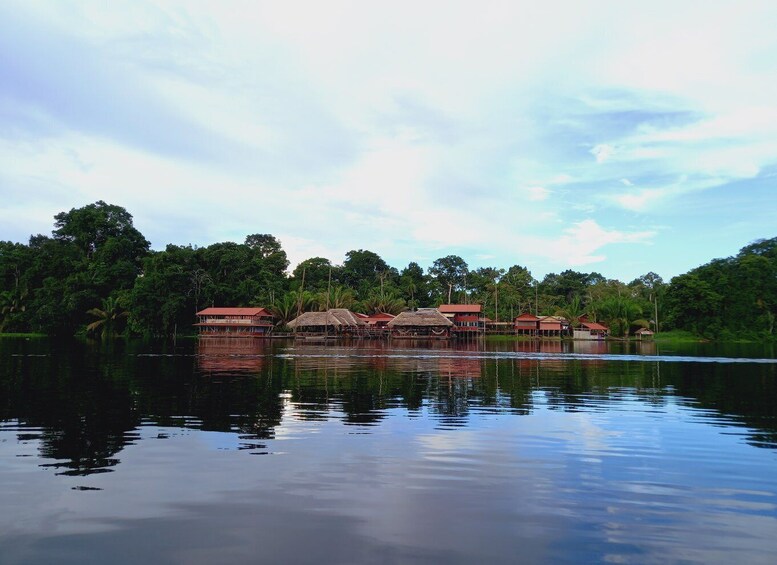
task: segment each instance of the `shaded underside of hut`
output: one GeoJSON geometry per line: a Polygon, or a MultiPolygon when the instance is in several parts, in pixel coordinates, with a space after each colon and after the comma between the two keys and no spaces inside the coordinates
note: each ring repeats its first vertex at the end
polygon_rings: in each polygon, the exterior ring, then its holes
{"type": "Polygon", "coordinates": [[[450,337],[450,330],[453,325],[451,321],[434,308],[422,308],[415,311],[409,311],[400,313],[386,325],[391,329],[391,336],[398,337],[417,338],[421,337],[440,338],[446,338],[450,337]]]}
{"type": "Polygon", "coordinates": [[[302,334],[309,335],[313,334],[352,335],[358,335],[367,324],[352,312],[346,309],[331,309],[325,312],[305,312],[287,324],[292,329],[298,334],[302,334]]]}

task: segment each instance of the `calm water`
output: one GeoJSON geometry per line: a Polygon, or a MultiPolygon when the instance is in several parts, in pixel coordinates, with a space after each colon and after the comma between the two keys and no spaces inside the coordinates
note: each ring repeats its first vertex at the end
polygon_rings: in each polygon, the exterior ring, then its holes
{"type": "Polygon", "coordinates": [[[117,342],[109,345],[2,339],[0,345],[0,563],[498,563],[599,562],[632,563],[774,563],[777,559],[777,366],[772,349],[656,348],[655,344],[608,346],[595,343],[494,343],[463,346],[435,345],[243,343],[213,341],[172,345],[117,342]]]}

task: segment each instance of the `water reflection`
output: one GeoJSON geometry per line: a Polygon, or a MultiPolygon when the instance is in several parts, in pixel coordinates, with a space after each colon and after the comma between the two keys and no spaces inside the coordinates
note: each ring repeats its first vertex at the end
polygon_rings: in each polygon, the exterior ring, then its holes
{"type": "Polygon", "coordinates": [[[144,560],[171,562],[256,561],[399,561],[492,562],[607,561],[767,562],[777,549],[772,533],[777,516],[777,480],[773,471],[777,452],[777,364],[671,361],[654,344],[542,341],[451,344],[360,342],[316,345],[256,340],[209,340],[175,345],[117,342],[108,347],[84,343],[0,341],[0,507],[0,554],[9,562],[144,560]]]}
{"type": "MultiPolygon", "coordinates": [[[[359,342],[331,345],[273,343],[265,340],[206,339],[192,345],[154,351],[132,344],[108,350],[75,342],[62,347],[24,352],[25,343],[2,356],[0,417],[7,431],[18,428],[18,442],[36,442],[45,465],[63,474],[83,475],[112,471],[120,461],[115,455],[125,446],[137,441],[139,425],[154,425],[239,433],[246,442],[270,440],[285,418],[324,422],[339,412],[345,424],[374,425],[384,420],[391,410],[402,409],[408,414],[424,409],[442,427],[470,425],[473,413],[530,414],[538,401],[549,408],[568,411],[617,409],[625,393],[657,407],[665,405],[667,396],[679,398],[682,405],[707,408],[726,417],[727,424],[747,426],[747,440],[754,445],[773,448],[777,443],[777,425],[773,400],[777,395],[774,366],[719,364],[702,368],[693,363],[619,363],[599,356],[572,360],[562,355],[501,357],[512,352],[520,354],[609,353],[605,342],[524,341],[501,344],[468,343],[454,346],[446,343],[424,344],[421,349],[405,342],[399,348],[384,342],[359,342]]],[[[655,343],[636,344],[645,352],[655,354],[655,343]]]]}

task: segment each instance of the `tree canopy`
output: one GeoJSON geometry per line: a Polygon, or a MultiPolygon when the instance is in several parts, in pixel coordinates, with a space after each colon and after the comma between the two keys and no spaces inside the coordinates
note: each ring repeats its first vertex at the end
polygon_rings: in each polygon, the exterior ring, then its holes
{"type": "Polygon", "coordinates": [[[321,257],[306,258],[288,274],[289,261],[280,241],[269,233],[248,234],[243,243],[222,242],[203,247],[168,245],[163,251],[151,251],[149,241],[134,227],[132,215],[121,207],[100,201],[56,215],[51,236],[33,235],[27,244],[0,241],[0,331],[35,331],[70,334],[88,331],[105,336],[120,332],[160,336],[192,331],[196,311],[208,305],[269,307],[283,324],[304,310],[344,307],[364,312],[398,312],[408,308],[435,306],[446,302],[483,304],[487,316],[506,320],[523,312],[565,315],[574,325],[581,316],[609,325],[614,335],[628,335],[640,327],[687,330],[711,338],[744,337],[774,339],[777,314],[777,238],[759,240],[744,246],[735,257],[717,259],[665,282],[659,275],[651,271],[626,284],[595,272],[561,271],[536,280],[526,267],[516,264],[506,268],[487,266],[472,269],[458,254],[436,258],[426,271],[414,261],[400,271],[387,263],[377,252],[364,249],[349,250],[341,266],[321,257]]]}

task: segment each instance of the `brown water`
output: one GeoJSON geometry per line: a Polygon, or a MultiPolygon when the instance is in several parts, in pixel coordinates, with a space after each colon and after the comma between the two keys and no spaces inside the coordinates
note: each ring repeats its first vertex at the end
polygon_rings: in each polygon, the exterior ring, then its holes
{"type": "Polygon", "coordinates": [[[0,563],[353,563],[478,562],[773,563],[777,554],[777,364],[770,349],[683,349],[634,344],[536,342],[448,344],[403,343],[297,344],[290,342],[212,341],[171,345],[121,341],[110,344],[1,339],[0,356],[0,563]]]}

